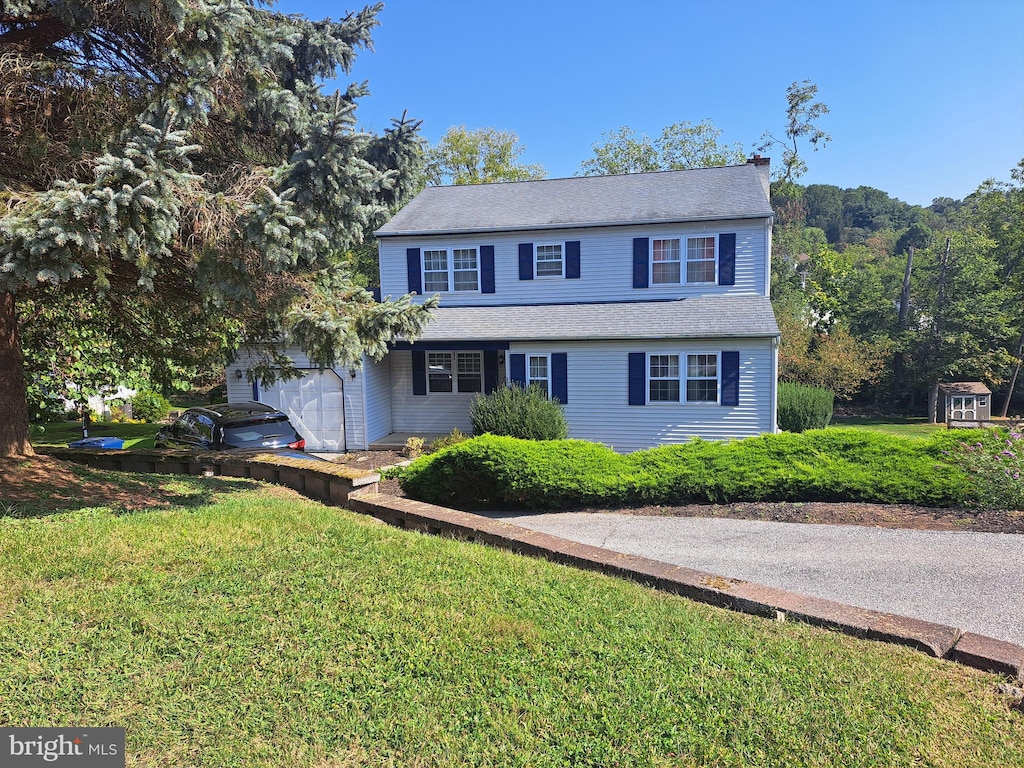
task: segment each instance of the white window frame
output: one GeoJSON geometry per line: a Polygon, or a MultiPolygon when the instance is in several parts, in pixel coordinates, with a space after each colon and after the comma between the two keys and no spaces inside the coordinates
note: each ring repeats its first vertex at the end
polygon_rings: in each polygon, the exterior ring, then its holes
{"type": "MultiPolygon", "coordinates": [[[[564,278],[565,272],[566,247],[564,242],[534,243],[534,275],[535,279],[555,279],[564,278]],[[558,273],[541,274],[540,269],[540,252],[542,248],[553,248],[556,247],[559,249],[559,260],[558,258],[559,269],[558,273]]],[[[553,260],[547,259],[545,263],[553,263],[553,260]]]]}
{"type": "Polygon", "coordinates": [[[455,363],[454,353],[450,351],[427,351],[426,356],[427,378],[427,390],[428,394],[450,394],[457,391],[457,387],[454,367],[455,363]],[[434,389],[432,385],[434,380],[431,373],[432,368],[439,367],[436,363],[432,363],[432,358],[437,358],[443,356],[447,356],[447,366],[441,370],[447,370],[450,389],[434,389]]]}
{"type": "Polygon", "coordinates": [[[484,368],[483,353],[478,351],[455,351],[455,371],[456,391],[460,393],[478,393],[482,394],[484,391],[484,368]],[[463,358],[467,358],[472,355],[476,361],[477,371],[464,372],[462,366],[463,358]],[[474,378],[478,384],[477,388],[463,389],[462,382],[465,377],[467,379],[471,377],[474,378]]]}
{"type": "Polygon", "coordinates": [[[427,380],[427,395],[433,395],[482,394],[484,390],[484,364],[482,352],[473,350],[428,350],[426,354],[427,380]],[[435,390],[431,388],[431,357],[440,355],[448,356],[449,365],[447,369],[450,375],[451,390],[435,390]],[[473,355],[478,362],[479,371],[466,373],[462,368],[462,358],[473,355]],[[463,389],[461,380],[472,376],[480,383],[478,388],[463,389]]]}
{"type": "Polygon", "coordinates": [[[718,263],[720,246],[718,233],[673,233],[651,235],[649,239],[648,267],[650,277],[649,284],[653,287],[661,286],[714,285],[718,283],[718,263]],[[655,241],[670,241],[675,240],[679,242],[679,260],[664,260],[654,261],[655,241]],[[691,263],[701,264],[712,262],[714,269],[713,279],[706,281],[687,281],[688,268],[691,263]],[[714,250],[712,259],[690,259],[690,249],[691,241],[709,239],[713,241],[714,250]],[[667,264],[679,264],[679,281],[659,281],[655,279],[655,265],[664,265],[667,264]]]}
{"type": "Polygon", "coordinates": [[[551,366],[551,357],[550,353],[533,353],[525,352],[525,382],[527,387],[540,382],[544,382],[544,387],[549,398],[551,397],[551,379],[552,375],[551,366]],[[546,373],[546,378],[534,378],[532,375],[532,361],[535,359],[543,359],[546,373]]]}
{"type": "MultiPolygon", "coordinates": [[[[468,294],[481,292],[481,247],[477,245],[454,245],[442,246],[439,245],[421,248],[421,271],[424,294],[441,293],[449,293],[468,294]],[[446,288],[442,290],[427,287],[427,253],[445,253],[445,260],[446,288]],[[473,251],[475,260],[475,266],[472,270],[456,268],[456,254],[460,251],[473,251]],[[456,275],[471,272],[475,275],[475,286],[471,288],[456,288],[456,275]]],[[[442,269],[428,270],[433,274],[440,274],[442,269]]]]}
{"type": "Polygon", "coordinates": [[[702,234],[702,235],[686,236],[685,254],[683,254],[683,265],[685,272],[681,277],[687,285],[711,285],[717,283],[718,271],[719,244],[717,235],[702,234]],[[691,241],[710,240],[712,247],[712,254],[710,259],[703,258],[691,259],[691,241]],[[689,280],[689,270],[691,264],[703,266],[710,262],[712,269],[711,280],[693,281],[689,280]]]}
{"type": "Polygon", "coordinates": [[[689,351],[681,355],[681,375],[683,388],[681,394],[681,402],[690,405],[718,405],[721,401],[722,388],[721,383],[722,366],[721,353],[717,351],[689,351]],[[716,398],[712,400],[689,400],[689,381],[714,381],[716,389],[716,398]],[[689,370],[690,358],[698,356],[709,356],[715,359],[715,376],[690,376],[689,370]]]}
{"type": "MultiPolygon", "coordinates": [[[[684,382],[682,376],[682,366],[686,357],[675,351],[666,351],[662,352],[647,352],[646,369],[647,378],[646,387],[648,405],[677,405],[681,403],[684,395],[684,382]],[[651,397],[652,392],[651,387],[652,383],[662,381],[675,381],[677,385],[677,399],[660,399],[656,400],[651,397]],[[653,376],[653,357],[661,357],[676,358],[676,376],[653,376]]],[[[671,360],[668,365],[671,366],[671,360]]]]}

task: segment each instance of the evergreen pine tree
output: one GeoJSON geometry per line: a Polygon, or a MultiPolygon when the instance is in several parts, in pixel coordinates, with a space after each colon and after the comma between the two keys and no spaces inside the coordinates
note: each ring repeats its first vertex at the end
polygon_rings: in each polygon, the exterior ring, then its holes
{"type": "Polygon", "coordinates": [[[0,115],[0,455],[30,454],[18,310],[46,295],[69,293],[109,312],[124,343],[135,342],[137,355],[189,357],[188,348],[172,350],[176,334],[194,334],[197,317],[228,352],[251,340],[268,341],[255,373],[268,378],[290,365],[282,350],[290,339],[302,344],[315,364],[354,365],[365,350],[379,358],[394,335],[415,338],[433,305],[415,306],[406,297],[378,304],[352,278],[345,255],[407,194],[423,162],[417,123],[402,118],[380,136],[356,128],[356,101],[367,93],[365,83],[331,96],[320,93],[323,80],[350,69],[358,48],[369,46],[379,4],[336,21],[315,21],[275,12],[252,0],[145,0],[138,2],[6,0],[0,20],[0,84],[6,96],[0,115]]]}

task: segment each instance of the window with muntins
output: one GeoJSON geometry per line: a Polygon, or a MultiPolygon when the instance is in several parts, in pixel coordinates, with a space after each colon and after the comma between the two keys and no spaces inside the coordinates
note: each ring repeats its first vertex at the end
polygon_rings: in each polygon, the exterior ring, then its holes
{"type": "Polygon", "coordinates": [[[686,283],[714,283],[716,279],[716,266],[715,237],[696,237],[687,239],[686,283]]]}
{"type": "Polygon", "coordinates": [[[483,392],[483,377],[482,354],[477,352],[459,352],[457,356],[457,380],[459,392],[471,392],[476,393],[483,392]]]}
{"type": "Polygon", "coordinates": [[[430,352],[427,356],[428,391],[433,393],[453,391],[452,358],[452,352],[430,352]]]}
{"type": "Polygon", "coordinates": [[[672,239],[652,239],[652,262],[651,280],[653,284],[676,284],[680,283],[681,270],[680,265],[680,241],[677,237],[672,239]]]}
{"type": "Polygon", "coordinates": [[[715,235],[706,237],[674,238],[655,238],[651,240],[650,280],[652,285],[704,284],[716,282],[717,256],[715,235]]]}
{"type": "Polygon", "coordinates": [[[718,403],[718,367],[717,354],[691,354],[687,356],[686,377],[686,402],[703,402],[718,403]]]}
{"type": "Polygon", "coordinates": [[[550,396],[550,388],[549,361],[547,355],[530,355],[528,359],[527,382],[527,386],[536,385],[540,387],[550,396]]]}
{"type": "Polygon", "coordinates": [[[477,291],[479,287],[479,268],[476,248],[453,249],[454,277],[454,291],[477,291]]]}
{"type": "Polygon", "coordinates": [[[452,249],[428,249],[423,251],[423,293],[472,291],[480,290],[478,248],[454,248],[452,249]]]}
{"type": "Polygon", "coordinates": [[[423,254],[424,274],[424,293],[446,292],[449,290],[448,271],[448,255],[447,250],[424,250],[423,254]]]}
{"type": "Polygon", "coordinates": [[[536,264],[535,273],[538,278],[543,277],[562,277],[564,272],[563,263],[563,249],[561,244],[552,244],[548,245],[536,245],[536,264]]]}
{"type": "Polygon", "coordinates": [[[649,402],[680,402],[680,380],[679,355],[673,354],[669,355],[649,355],[649,402]]]}

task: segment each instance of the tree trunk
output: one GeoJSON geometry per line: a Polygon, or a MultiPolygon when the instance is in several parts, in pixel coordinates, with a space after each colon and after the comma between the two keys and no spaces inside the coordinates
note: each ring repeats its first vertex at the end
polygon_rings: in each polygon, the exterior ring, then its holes
{"type": "Polygon", "coordinates": [[[29,425],[24,376],[24,367],[18,332],[14,295],[4,291],[0,296],[0,457],[25,456],[35,455],[29,440],[29,425]]]}
{"type": "Polygon", "coordinates": [[[1007,417],[1009,406],[1021,367],[1022,361],[1024,357],[1024,331],[1022,332],[1016,352],[1017,362],[1015,366],[1003,404],[999,415],[1003,418],[1007,417]]]}
{"type": "Polygon", "coordinates": [[[930,387],[928,402],[928,424],[937,424],[937,408],[939,393],[939,382],[937,381],[930,387]]]}

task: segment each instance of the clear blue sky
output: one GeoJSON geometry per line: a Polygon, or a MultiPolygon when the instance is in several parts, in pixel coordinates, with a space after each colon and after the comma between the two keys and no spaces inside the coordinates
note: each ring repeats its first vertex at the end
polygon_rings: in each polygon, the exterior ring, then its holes
{"type": "MultiPolygon", "coordinates": [[[[767,128],[781,137],[785,126],[785,90],[792,82],[812,79],[831,112],[819,122],[834,138],[823,150],[805,155],[810,169],[800,182],[875,187],[909,203],[927,205],[937,196],[963,198],[989,177],[1008,181],[1010,171],[1024,156],[1024,2],[1020,0],[889,0],[738,2],[636,0],[630,3],[566,0],[495,2],[491,0],[387,0],[374,36],[375,51],[360,54],[351,76],[327,87],[368,79],[372,95],[361,101],[357,113],[363,126],[379,132],[404,110],[423,121],[422,135],[433,143],[452,125],[514,130],[526,147],[522,161],[542,164],[551,177],[572,176],[603,134],[625,124],[654,138],[666,124],[712,118],[727,143],[741,142],[748,151],[767,128]]],[[[365,3],[346,5],[321,0],[280,0],[276,8],[314,18],[339,17],[365,3]]]]}

